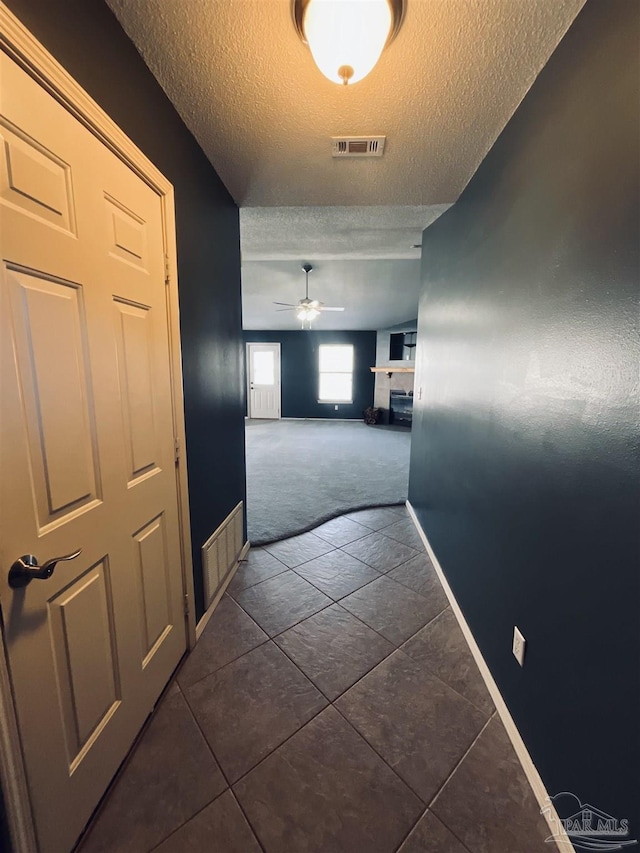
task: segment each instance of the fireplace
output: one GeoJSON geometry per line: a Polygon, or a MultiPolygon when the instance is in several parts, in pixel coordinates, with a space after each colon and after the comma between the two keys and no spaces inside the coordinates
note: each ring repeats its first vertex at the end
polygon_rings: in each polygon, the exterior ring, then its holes
{"type": "Polygon", "coordinates": [[[411,427],[412,422],[413,396],[413,392],[396,391],[392,390],[390,393],[389,414],[389,423],[404,426],[411,427]]]}

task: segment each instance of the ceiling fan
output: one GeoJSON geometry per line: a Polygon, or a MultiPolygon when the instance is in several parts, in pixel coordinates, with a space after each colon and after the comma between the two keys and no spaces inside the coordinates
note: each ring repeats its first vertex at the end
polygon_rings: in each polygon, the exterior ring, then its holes
{"type": "Polygon", "coordinates": [[[317,300],[313,300],[309,298],[308,289],[308,277],[313,268],[311,264],[306,263],[302,265],[302,269],[305,273],[305,298],[300,300],[297,304],[275,302],[272,304],[286,306],[275,310],[282,311],[296,310],[296,316],[302,323],[302,328],[305,328],[305,322],[309,328],[312,321],[319,316],[322,311],[345,311],[344,307],[335,307],[327,306],[323,303],[317,300]]]}

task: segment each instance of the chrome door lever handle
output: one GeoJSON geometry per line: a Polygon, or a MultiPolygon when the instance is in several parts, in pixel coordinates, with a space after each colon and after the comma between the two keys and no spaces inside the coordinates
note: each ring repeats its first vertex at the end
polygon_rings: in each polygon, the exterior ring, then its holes
{"type": "Polygon", "coordinates": [[[73,560],[81,554],[82,550],[81,548],[72,553],[54,558],[47,561],[40,567],[37,558],[33,555],[23,555],[14,562],[9,570],[8,579],[9,586],[14,589],[25,587],[34,579],[45,580],[52,576],[57,562],[73,560]]]}

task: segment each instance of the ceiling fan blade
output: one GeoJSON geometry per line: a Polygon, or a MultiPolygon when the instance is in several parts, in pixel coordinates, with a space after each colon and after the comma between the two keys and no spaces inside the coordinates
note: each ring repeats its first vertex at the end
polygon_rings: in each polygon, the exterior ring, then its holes
{"type": "Polygon", "coordinates": [[[292,307],[276,309],[276,313],[286,311],[290,311],[295,310],[296,306],[290,306],[292,307]]]}
{"type": "Polygon", "coordinates": [[[288,303],[276,302],[275,301],[271,304],[281,305],[291,307],[296,307],[296,305],[291,303],[288,303]]]}
{"type": "Polygon", "coordinates": [[[317,310],[324,311],[329,311],[340,312],[346,310],[344,309],[346,308],[342,307],[322,306],[317,309],[317,310]]]}

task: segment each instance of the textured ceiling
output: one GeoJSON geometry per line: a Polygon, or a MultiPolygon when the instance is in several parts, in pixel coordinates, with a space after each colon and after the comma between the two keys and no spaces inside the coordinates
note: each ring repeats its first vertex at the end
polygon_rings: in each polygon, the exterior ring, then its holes
{"type": "Polygon", "coordinates": [[[380,207],[250,207],[241,209],[240,216],[243,261],[251,260],[348,259],[385,259],[420,258],[419,251],[411,247],[421,243],[422,231],[450,206],[445,204],[421,207],[398,206],[380,207]]]}
{"type": "MultiPolygon", "coordinates": [[[[353,86],[341,87],[323,78],[292,26],[290,0],[106,0],[241,208],[260,208],[254,213],[242,210],[243,252],[244,259],[299,259],[407,258],[420,230],[457,199],[574,18],[585,0],[408,0],[404,25],[369,76],[353,86]],[[339,160],[330,156],[330,136],[384,134],[388,140],[382,158],[339,160]],[[304,213],[282,212],[285,207],[312,209],[304,213]],[[371,214],[361,212],[364,205],[376,208],[371,214]],[[406,215],[397,212],[402,205],[410,209],[406,215]],[[275,208],[273,222],[265,208],[275,208]],[[333,208],[327,215],[319,207],[333,208]]],[[[253,316],[246,276],[243,269],[245,317],[253,316]]],[[[272,300],[283,296],[267,274],[263,278],[272,300]]],[[[322,318],[326,328],[341,321],[335,316],[322,318]]],[[[350,266],[343,270],[349,286],[350,266]]]]}
{"type": "Polygon", "coordinates": [[[290,0],[107,0],[240,206],[375,205],[432,205],[455,201],[579,10],[584,0],[408,0],[404,25],[371,74],[357,85],[341,87],[323,78],[292,26],[290,0]],[[330,137],[334,134],[387,134],[385,153],[380,159],[338,160],[330,156],[330,137]]]}

